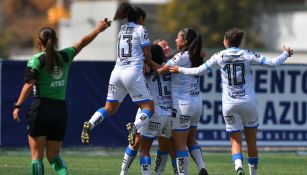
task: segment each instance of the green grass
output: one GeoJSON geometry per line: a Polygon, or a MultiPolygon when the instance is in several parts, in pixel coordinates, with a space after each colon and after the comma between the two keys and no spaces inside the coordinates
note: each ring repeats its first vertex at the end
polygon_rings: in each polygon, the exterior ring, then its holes
{"type": "MultiPolygon", "coordinates": [[[[62,156],[68,165],[69,171],[71,175],[115,175],[119,174],[121,165],[122,155],[124,151],[124,148],[118,149],[99,149],[95,148],[94,151],[90,149],[73,150],[65,148],[63,151],[62,156]]],[[[306,173],[307,156],[299,156],[294,153],[269,153],[260,153],[260,162],[258,172],[261,175],[301,175],[306,173]]],[[[13,150],[4,149],[0,149],[0,175],[29,175],[30,155],[28,149],[17,149],[13,150]]],[[[206,165],[209,171],[210,175],[230,175],[234,174],[234,170],[231,161],[230,153],[206,153],[205,156],[206,165]]],[[[131,166],[129,170],[129,174],[134,175],[140,175],[139,159],[137,158],[131,166]]],[[[55,175],[46,159],[44,159],[45,174],[50,175],[55,175]]],[[[197,175],[197,168],[190,158],[190,175],[197,175]]],[[[164,174],[172,174],[171,163],[169,161],[164,174]]],[[[248,168],[244,160],[244,167],[246,172],[248,172],[248,168]]]]}

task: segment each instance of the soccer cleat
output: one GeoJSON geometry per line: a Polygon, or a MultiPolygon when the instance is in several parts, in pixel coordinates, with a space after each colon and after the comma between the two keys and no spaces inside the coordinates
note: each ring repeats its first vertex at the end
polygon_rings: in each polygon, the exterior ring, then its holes
{"type": "Polygon", "coordinates": [[[135,139],[137,132],[137,130],[134,124],[132,123],[128,123],[126,126],[126,127],[128,131],[128,140],[129,144],[133,146],[135,143],[135,139]]]}
{"type": "Polygon", "coordinates": [[[242,167],[240,167],[236,170],[236,174],[239,175],[245,175],[245,174],[242,167]]]}
{"type": "Polygon", "coordinates": [[[81,140],[83,144],[89,144],[90,136],[89,137],[90,128],[91,124],[87,121],[85,123],[84,121],[83,128],[81,135],[81,140]]]}
{"type": "Polygon", "coordinates": [[[206,169],[204,168],[202,168],[199,173],[199,175],[209,175],[206,169]]]}

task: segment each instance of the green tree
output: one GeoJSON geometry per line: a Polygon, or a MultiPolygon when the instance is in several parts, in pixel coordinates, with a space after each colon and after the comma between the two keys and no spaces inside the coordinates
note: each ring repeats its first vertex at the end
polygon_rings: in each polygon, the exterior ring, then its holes
{"type": "MultiPolygon", "coordinates": [[[[222,42],[224,35],[226,30],[233,27],[237,27],[247,31],[251,26],[253,22],[253,18],[256,14],[258,2],[253,0],[171,0],[168,4],[164,5],[158,9],[158,13],[157,17],[160,24],[164,28],[161,28],[161,32],[165,32],[173,36],[177,35],[178,31],[183,28],[186,27],[194,28],[196,30],[201,34],[205,43],[205,47],[217,48],[218,47],[223,47],[222,42]]],[[[248,37],[245,38],[250,47],[255,45],[259,47],[259,43],[252,33],[248,33],[248,37]]]]}

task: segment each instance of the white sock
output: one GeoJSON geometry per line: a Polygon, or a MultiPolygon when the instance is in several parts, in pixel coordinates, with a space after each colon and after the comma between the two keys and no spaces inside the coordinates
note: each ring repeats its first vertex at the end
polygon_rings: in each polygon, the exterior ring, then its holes
{"type": "Polygon", "coordinates": [[[126,149],[124,157],[122,163],[121,170],[121,174],[119,175],[126,175],[130,166],[135,158],[137,153],[137,151],[133,150],[130,146],[130,144],[126,149]]]}
{"type": "Polygon", "coordinates": [[[155,164],[154,175],[161,175],[164,170],[166,166],[168,157],[168,153],[166,152],[162,152],[159,150],[158,149],[156,156],[155,164]]]}
{"type": "Polygon", "coordinates": [[[249,170],[250,175],[256,175],[257,167],[257,165],[253,164],[248,164],[249,170]]]}
{"type": "Polygon", "coordinates": [[[147,110],[141,110],[137,115],[135,119],[134,124],[137,130],[144,126],[148,124],[149,120],[149,118],[150,118],[152,114],[147,110]]]}
{"type": "Polygon", "coordinates": [[[186,175],[190,172],[188,171],[189,169],[189,155],[187,150],[179,150],[177,151],[176,152],[176,161],[177,165],[178,175],[186,175]]]}
{"type": "Polygon", "coordinates": [[[241,159],[236,159],[234,162],[236,172],[239,167],[243,168],[242,161],[241,159]]]}
{"type": "Polygon", "coordinates": [[[146,156],[142,157],[140,157],[140,164],[142,175],[150,175],[150,171],[151,161],[150,157],[146,156]]]}
{"type": "Polygon", "coordinates": [[[189,148],[189,149],[191,156],[196,164],[198,169],[199,172],[202,168],[205,168],[205,166],[202,154],[201,149],[198,145],[190,147],[189,148]]]}

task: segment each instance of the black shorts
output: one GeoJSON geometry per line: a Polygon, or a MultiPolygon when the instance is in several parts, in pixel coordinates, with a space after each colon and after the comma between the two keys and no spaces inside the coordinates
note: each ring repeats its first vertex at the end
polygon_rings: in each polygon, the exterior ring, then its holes
{"type": "Polygon", "coordinates": [[[67,119],[68,121],[66,105],[65,101],[61,100],[57,100],[45,98],[35,98],[30,107],[27,114],[27,130],[29,135],[33,137],[43,136],[47,136],[47,140],[58,141],[63,141],[64,139],[67,126],[67,119]]]}

